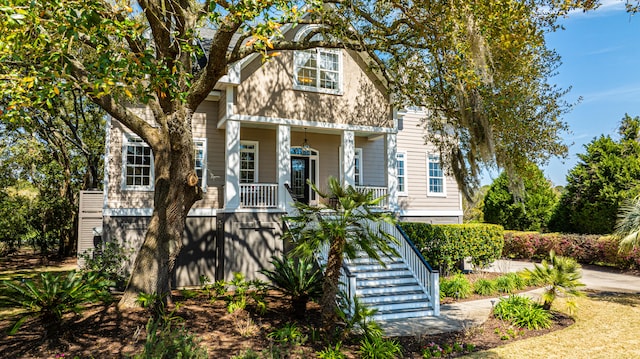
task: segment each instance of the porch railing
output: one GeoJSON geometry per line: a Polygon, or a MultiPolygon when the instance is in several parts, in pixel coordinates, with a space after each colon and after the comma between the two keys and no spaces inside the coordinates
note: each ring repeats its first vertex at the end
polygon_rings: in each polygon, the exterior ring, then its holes
{"type": "Polygon", "coordinates": [[[387,187],[375,186],[355,186],[355,189],[359,192],[363,193],[367,191],[372,191],[373,193],[373,197],[375,198],[384,197],[380,202],[377,208],[388,208],[388,197],[386,197],[388,193],[388,191],[387,187]]]}
{"type": "Polygon", "coordinates": [[[274,208],[278,206],[278,184],[262,183],[240,183],[240,198],[241,206],[247,208],[274,208]]]}

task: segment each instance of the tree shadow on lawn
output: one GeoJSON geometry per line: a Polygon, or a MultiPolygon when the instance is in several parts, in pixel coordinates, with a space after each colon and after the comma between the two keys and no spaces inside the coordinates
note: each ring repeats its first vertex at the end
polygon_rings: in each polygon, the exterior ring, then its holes
{"type": "Polygon", "coordinates": [[[632,293],[625,293],[605,291],[588,291],[587,294],[588,297],[594,300],[610,302],[632,307],[636,307],[640,306],[640,292],[632,293]]]}

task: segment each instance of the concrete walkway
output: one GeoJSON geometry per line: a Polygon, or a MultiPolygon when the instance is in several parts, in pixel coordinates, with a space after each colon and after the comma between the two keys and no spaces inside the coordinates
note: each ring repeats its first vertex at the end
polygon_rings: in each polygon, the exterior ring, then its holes
{"type": "MultiPolygon", "coordinates": [[[[483,323],[488,319],[493,305],[499,297],[480,300],[454,303],[441,306],[441,315],[437,317],[415,318],[384,321],[378,322],[388,336],[414,336],[463,330],[483,323]]],[[[626,275],[597,270],[582,269],[582,282],[586,285],[586,289],[601,291],[629,293],[640,293],[640,276],[626,275]]],[[[534,263],[508,260],[498,260],[486,270],[488,271],[506,273],[534,267],[534,263]]],[[[538,289],[525,294],[535,297],[539,296],[543,289],[538,289]]]]}

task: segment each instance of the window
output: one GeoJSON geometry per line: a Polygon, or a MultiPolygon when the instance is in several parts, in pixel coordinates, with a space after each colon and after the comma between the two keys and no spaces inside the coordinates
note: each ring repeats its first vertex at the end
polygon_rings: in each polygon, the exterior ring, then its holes
{"type": "Polygon", "coordinates": [[[341,53],[339,50],[325,49],[314,49],[310,50],[300,51],[295,52],[294,59],[294,63],[295,83],[294,88],[302,90],[323,92],[337,94],[341,93],[341,53]]]}
{"type": "MultiPolygon", "coordinates": [[[[123,188],[127,190],[153,190],[154,167],[152,150],[144,141],[135,135],[124,134],[123,163],[123,172],[124,176],[123,183],[123,188]]],[[[206,139],[194,139],[195,151],[194,162],[194,168],[198,178],[198,185],[206,191],[206,139]]]]}
{"type": "Polygon", "coordinates": [[[354,163],[354,181],[355,185],[361,185],[363,184],[362,177],[362,149],[360,148],[356,148],[355,150],[354,163]]]}
{"type": "Polygon", "coordinates": [[[258,180],[257,172],[258,164],[257,155],[258,157],[258,142],[250,141],[241,141],[240,146],[240,183],[256,183],[258,180]]]}
{"type": "Polygon", "coordinates": [[[206,139],[194,139],[195,150],[194,161],[194,168],[196,173],[198,177],[198,184],[205,192],[207,187],[206,178],[206,162],[207,164],[206,155],[206,139]]]}
{"type": "Polygon", "coordinates": [[[153,190],[153,158],[151,149],[142,139],[129,135],[125,135],[123,149],[123,189],[153,190]]]}
{"type": "Polygon", "coordinates": [[[427,159],[428,183],[428,190],[427,195],[445,196],[445,181],[443,172],[441,166],[440,161],[440,157],[437,155],[428,154],[427,159]]]}
{"type": "Polygon", "coordinates": [[[397,169],[396,167],[397,181],[398,186],[397,189],[398,195],[407,195],[406,180],[407,176],[406,175],[406,153],[402,152],[396,152],[396,163],[397,169]]]}

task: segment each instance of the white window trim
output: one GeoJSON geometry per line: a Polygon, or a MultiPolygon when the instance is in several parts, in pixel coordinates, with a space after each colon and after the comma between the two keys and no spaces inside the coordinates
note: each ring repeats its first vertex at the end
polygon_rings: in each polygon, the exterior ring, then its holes
{"type": "MultiPolygon", "coordinates": [[[[245,145],[253,145],[254,147],[253,151],[254,153],[254,182],[251,183],[259,183],[259,142],[257,141],[247,141],[241,140],[240,142],[240,146],[245,145]]],[[[240,167],[239,180],[241,181],[242,179],[242,170],[240,167]]],[[[247,151],[240,148],[240,152],[241,154],[243,151],[247,151]]],[[[242,156],[240,154],[240,161],[242,156]]],[[[241,183],[245,183],[246,182],[239,182],[241,183]]]]}
{"type": "MultiPolygon", "coordinates": [[[[400,196],[408,196],[408,169],[407,152],[405,151],[397,151],[396,154],[396,164],[400,162],[399,161],[398,157],[402,155],[402,161],[404,165],[403,170],[404,168],[404,175],[402,176],[404,180],[404,190],[400,192],[399,185],[399,180],[398,181],[398,186],[397,195],[400,196]]],[[[399,172],[396,166],[396,177],[400,178],[399,172]]]]}
{"type": "Polygon", "coordinates": [[[134,134],[127,133],[123,133],[122,156],[121,173],[122,171],[121,188],[124,191],[154,191],[154,180],[155,176],[154,171],[154,160],[153,151],[151,151],[151,156],[150,171],[149,175],[150,179],[150,183],[148,186],[136,185],[127,186],[126,180],[127,176],[126,172],[127,164],[127,147],[135,140],[139,144],[145,147],[150,147],[147,143],[143,141],[140,137],[134,134]]]}
{"type": "MultiPolygon", "coordinates": [[[[208,165],[207,152],[207,138],[194,138],[194,150],[197,149],[197,144],[200,143],[202,144],[203,153],[202,166],[202,182],[201,187],[204,193],[207,191],[207,181],[208,173],[207,175],[208,168],[207,163],[208,165]]],[[[195,161],[195,150],[194,152],[194,163],[195,161]]],[[[195,162],[194,164],[194,170],[195,168],[195,162]]]]}
{"type": "MultiPolygon", "coordinates": [[[[354,182],[355,186],[363,186],[364,181],[363,180],[364,176],[363,171],[363,152],[362,148],[354,148],[354,163],[356,158],[359,158],[358,165],[358,169],[360,176],[358,182],[355,182],[355,172],[356,174],[355,163],[354,166],[354,182]]],[[[344,156],[343,147],[339,145],[339,168],[342,169],[343,167],[343,158],[344,156]]],[[[340,174],[340,182],[344,181],[344,174],[341,169],[340,174]]]]}
{"type": "Polygon", "coordinates": [[[354,165],[354,182],[356,186],[363,186],[364,181],[363,180],[364,175],[363,170],[363,152],[362,148],[355,148],[354,151],[354,163],[357,158],[360,161],[357,161],[357,166],[354,165]],[[358,181],[356,181],[356,169],[359,176],[358,181]]]}
{"type": "Polygon", "coordinates": [[[430,185],[429,164],[430,162],[429,157],[430,155],[439,157],[438,158],[440,161],[440,156],[436,154],[430,153],[426,153],[426,172],[427,184],[426,182],[427,190],[427,196],[434,197],[446,197],[447,195],[446,180],[446,176],[442,167],[442,165],[440,162],[440,166],[442,173],[442,184],[443,192],[432,192],[430,189],[430,185]]]}
{"type": "Polygon", "coordinates": [[[293,86],[294,90],[314,92],[337,95],[343,95],[343,58],[342,51],[338,49],[314,48],[316,49],[294,51],[294,55],[293,64],[294,68],[293,75],[293,86]],[[320,79],[319,54],[322,52],[338,54],[338,89],[331,89],[321,88],[319,83],[320,79]],[[309,52],[311,51],[315,51],[317,71],[316,85],[314,86],[303,85],[298,83],[297,74],[298,76],[298,67],[296,61],[297,54],[301,52],[309,52]]]}

